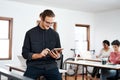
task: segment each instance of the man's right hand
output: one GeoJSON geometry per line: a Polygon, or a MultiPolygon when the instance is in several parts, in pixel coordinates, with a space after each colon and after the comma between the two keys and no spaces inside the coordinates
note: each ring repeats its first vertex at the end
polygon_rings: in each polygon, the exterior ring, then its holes
{"type": "Polygon", "coordinates": [[[46,55],[51,51],[47,48],[43,50],[42,51],[41,53],[37,53],[32,55],[32,59],[36,59],[46,57],[46,55]]]}
{"type": "Polygon", "coordinates": [[[47,48],[45,49],[39,54],[43,55],[41,56],[44,57],[51,51],[47,48]]]}

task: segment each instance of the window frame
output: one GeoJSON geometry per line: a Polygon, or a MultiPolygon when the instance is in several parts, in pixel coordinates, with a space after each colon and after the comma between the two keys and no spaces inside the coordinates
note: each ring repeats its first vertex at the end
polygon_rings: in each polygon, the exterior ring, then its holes
{"type": "Polygon", "coordinates": [[[75,24],[75,27],[86,27],[87,29],[86,33],[87,32],[86,38],[87,36],[87,49],[89,52],[90,48],[90,25],[84,24],[75,24]]]}
{"type": "MultiPolygon", "coordinates": [[[[13,25],[13,18],[7,17],[0,17],[0,20],[9,21],[9,26],[8,24],[9,29],[8,30],[8,34],[9,46],[8,54],[9,56],[5,58],[1,58],[0,56],[0,60],[11,60],[12,58],[12,37],[13,25]]],[[[2,54],[1,52],[0,54],[2,54]]]]}

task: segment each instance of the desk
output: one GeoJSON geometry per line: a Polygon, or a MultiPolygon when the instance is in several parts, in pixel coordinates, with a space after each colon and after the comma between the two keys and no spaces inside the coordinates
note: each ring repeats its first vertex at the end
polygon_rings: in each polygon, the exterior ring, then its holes
{"type": "Polygon", "coordinates": [[[99,58],[93,58],[95,59],[89,58],[82,58],[78,57],[77,59],[79,60],[83,60],[90,61],[101,62],[101,59],[99,58]]]}
{"type": "Polygon", "coordinates": [[[9,67],[9,71],[16,70],[16,71],[25,72],[26,68],[26,67],[19,65],[15,66],[17,65],[13,65],[7,64],[5,65],[9,67]]]}
{"type": "MultiPolygon", "coordinates": [[[[76,61],[68,61],[65,63],[71,64],[82,65],[83,67],[82,71],[83,69],[82,73],[84,74],[84,67],[86,66],[97,67],[102,68],[106,68],[118,70],[120,69],[120,65],[110,65],[108,64],[104,65],[103,66],[101,62],[90,61],[86,60],[80,60],[76,61]]],[[[84,75],[82,75],[82,79],[84,80],[84,75]]]]}
{"type": "MultiPolygon", "coordinates": [[[[7,64],[5,65],[9,67],[9,71],[16,70],[16,71],[25,72],[26,68],[25,66],[17,65],[15,65],[7,64]]],[[[59,72],[63,74],[67,72],[67,70],[59,69],[59,72]]],[[[65,80],[66,80],[66,76],[65,75],[65,80]]]]}
{"type": "Polygon", "coordinates": [[[1,75],[3,75],[7,77],[8,79],[6,80],[33,80],[33,79],[23,76],[13,73],[5,69],[1,68],[0,69],[0,80],[2,80],[1,77],[1,75]]]}

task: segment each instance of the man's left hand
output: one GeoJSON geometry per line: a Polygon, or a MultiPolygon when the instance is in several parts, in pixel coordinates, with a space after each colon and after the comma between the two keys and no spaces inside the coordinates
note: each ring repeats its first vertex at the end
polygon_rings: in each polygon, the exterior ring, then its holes
{"type": "Polygon", "coordinates": [[[49,55],[53,58],[57,59],[61,57],[60,56],[61,51],[51,50],[49,53],[49,55]]]}

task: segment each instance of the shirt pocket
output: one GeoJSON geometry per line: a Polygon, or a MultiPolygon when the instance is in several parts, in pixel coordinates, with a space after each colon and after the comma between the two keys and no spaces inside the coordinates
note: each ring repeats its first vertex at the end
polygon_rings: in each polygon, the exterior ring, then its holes
{"type": "Polygon", "coordinates": [[[46,44],[48,44],[48,48],[51,49],[55,48],[56,42],[52,41],[48,43],[46,44]]]}
{"type": "Polygon", "coordinates": [[[32,42],[31,45],[32,51],[35,52],[41,52],[43,48],[43,46],[42,42],[32,42]]]}

